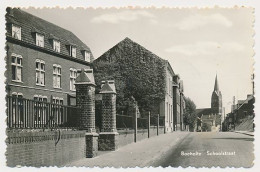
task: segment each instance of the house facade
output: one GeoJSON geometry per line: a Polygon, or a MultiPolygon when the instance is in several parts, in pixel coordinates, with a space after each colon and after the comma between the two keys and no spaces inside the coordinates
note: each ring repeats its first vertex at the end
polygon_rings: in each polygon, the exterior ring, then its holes
{"type": "Polygon", "coordinates": [[[80,39],[71,32],[65,29],[28,13],[17,8],[7,8],[6,21],[6,48],[7,52],[6,59],[6,88],[8,96],[14,96],[41,101],[67,105],[75,105],[75,99],[76,91],[74,85],[78,70],[83,68],[87,69],[92,67],[93,56],[89,47],[83,43],[80,39]]]}
{"type": "Polygon", "coordinates": [[[173,116],[174,122],[173,127],[174,131],[180,130],[184,130],[183,116],[184,114],[185,106],[184,91],[183,82],[184,81],[180,80],[180,76],[177,74],[173,76],[173,85],[172,83],[173,90],[173,106],[174,104],[173,112],[173,116]]]}
{"type": "Polygon", "coordinates": [[[173,85],[173,80],[174,72],[169,62],[167,61],[166,60],[165,67],[166,74],[165,81],[166,85],[165,92],[165,97],[164,101],[161,102],[160,107],[160,115],[164,115],[165,117],[165,128],[166,132],[169,132],[174,130],[174,126],[173,111],[173,101],[174,97],[173,92],[173,88],[172,83],[173,85]]]}

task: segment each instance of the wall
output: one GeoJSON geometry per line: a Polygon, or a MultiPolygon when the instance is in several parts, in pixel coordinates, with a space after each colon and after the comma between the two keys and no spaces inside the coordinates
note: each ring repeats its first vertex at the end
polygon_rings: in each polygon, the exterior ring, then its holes
{"type": "MultiPolygon", "coordinates": [[[[150,137],[157,136],[157,127],[155,126],[151,126],[150,131],[150,137]]],[[[164,134],[164,128],[165,127],[161,126],[159,128],[159,135],[162,134],[164,134]]]]}
{"type": "Polygon", "coordinates": [[[148,137],[148,129],[141,129],[137,131],[137,141],[141,141],[141,140],[149,138],[148,137]]]}
{"type": "Polygon", "coordinates": [[[156,136],[157,134],[157,127],[155,126],[150,126],[150,137],[156,136]]]}
{"type": "Polygon", "coordinates": [[[6,154],[7,160],[7,166],[13,167],[18,165],[25,166],[34,166],[38,167],[43,166],[61,166],[69,162],[77,160],[85,157],[86,146],[85,141],[85,131],[60,131],[60,136],[58,131],[33,131],[27,132],[9,131],[7,134],[6,144],[7,144],[6,154]]]}
{"type": "MultiPolygon", "coordinates": [[[[118,130],[119,135],[118,138],[118,147],[121,147],[134,142],[134,130],[118,130]]],[[[137,142],[148,138],[148,129],[139,129],[137,132],[137,142]]],[[[155,126],[151,126],[150,129],[150,137],[157,136],[157,127],[155,126]]],[[[159,135],[162,134],[164,134],[164,127],[160,126],[159,129],[159,135]]]]}
{"type": "Polygon", "coordinates": [[[119,135],[118,138],[118,147],[122,147],[123,146],[134,142],[134,130],[118,130],[119,135]]]}

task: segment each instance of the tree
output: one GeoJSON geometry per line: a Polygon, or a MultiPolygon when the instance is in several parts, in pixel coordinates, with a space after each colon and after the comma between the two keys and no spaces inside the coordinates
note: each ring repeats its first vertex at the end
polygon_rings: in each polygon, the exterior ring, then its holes
{"type": "Polygon", "coordinates": [[[185,106],[186,104],[184,115],[184,121],[185,125],[189,125],[190,130],[192,128],[194,128],[195,124],[196,120],[197,122],[197,117],[195,112],[196,110],[196,106],[194,102],[188,97],[184,97],[185,101],[185,106]]]}

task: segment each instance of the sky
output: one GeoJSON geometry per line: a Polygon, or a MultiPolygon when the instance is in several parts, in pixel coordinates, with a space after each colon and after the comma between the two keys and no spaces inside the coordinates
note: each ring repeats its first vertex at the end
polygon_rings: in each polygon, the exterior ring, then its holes
{"type": "Polygon", "coordinates": [[[254,62],[253,57],[254,54],[253,47],[254,42],[253,37],[254,31],[253,29],[254,17],[252,8],[217,8],[165,8],[161,9],[149,8],[142,9],[124,8],[117,9],[115,8],[99,9],[87,8],[89,9],[79,8],[75,9],[71,8],[64,9],[46,8],[37,9],[33,8],[21,9],[71,31],[82,40],[85,44],[89,46],[95,58],[97,58],[126,37],[143,46],[160,57],[169,61],[175,73],[179,74],[184,83],[184,94],[192,99],[198,108],[208,108],[211,104],[211,95],[214,88],[215,77],[217,73],[220,90],[222,94],[223,107],[226,109],[226,113],[230,112],[230,107],[233,101],[233,95],[238,100],[246,99],[247,94],[252,94],[252,81],[251,76],[253,72],[253,66],[254,62]]]}

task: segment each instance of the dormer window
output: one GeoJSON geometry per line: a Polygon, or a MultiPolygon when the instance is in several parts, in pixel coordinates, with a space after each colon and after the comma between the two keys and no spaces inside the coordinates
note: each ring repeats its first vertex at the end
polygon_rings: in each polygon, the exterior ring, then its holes
{"type": "Polygon", "coordinates": [[[12,24],[12,37],[16,39],[21,40],[21,27],[17,26],[12,24]]]}
{"type": "Polygon", "coordinates": [[[84,59],[86,62],[90,62],[90,52],[87,52],[85,49],[83,52],[84,59]]]}
{"type": "Polygon", "coordinates": [[[70,55],[71,57],[75,57],[76,59],[76,47],[71,45],[70,46],[70,55]]]}
{"type": "Polygon", "coordinates": [[[36,45],[40,47],[44,47],[44,35],[40,34],[41,33],[36,33],[36,45]]]}
{"type": "Polygon", "coordinates": [[[53,39],[53,50],[56,52],[60,52],[60,41],[53,39]]]}

